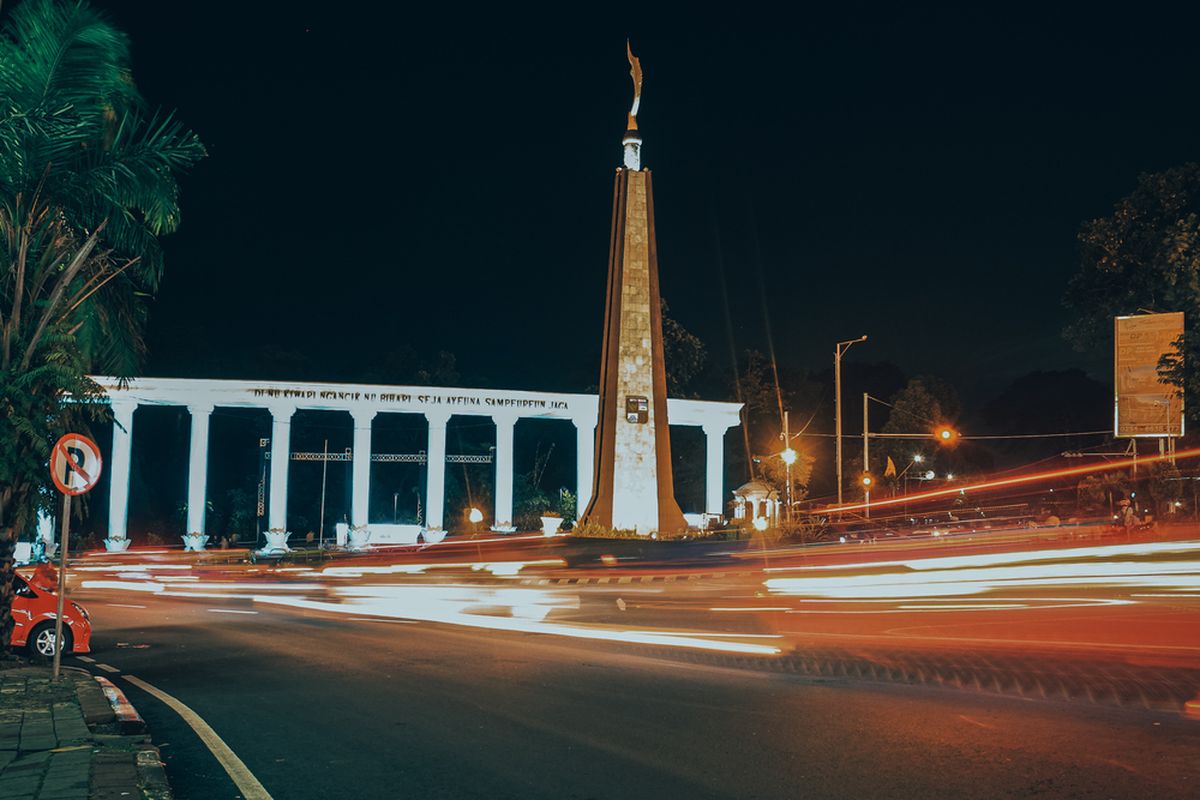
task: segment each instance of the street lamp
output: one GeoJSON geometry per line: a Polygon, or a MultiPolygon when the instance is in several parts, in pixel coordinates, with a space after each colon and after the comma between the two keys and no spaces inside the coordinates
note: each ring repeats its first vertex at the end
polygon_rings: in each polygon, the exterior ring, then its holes
{"type": "Polygon", "coordinates": [[[837,499],[839,506],[843,501],[843,488],[842,484],[843,466],[841,431],[841,395],[840,362],[843,355],[852,345],[866,340],[868,336],[864,335],[855,339],[836,343],[835,349],[834,369],[835,375],[835,431],[836,465],[837,499]]]}
{"type": "Polygon", "coordinates": [[[797,459],[797,452],[790,446],[791,438],[789,424],[789,412],[785,409],[783,419],[783,428],[782,437],[785,447],[780,456],[785,465],[786,485],[785,497],[786,507],[785,520],[790,523],[792,515],[792,489],[791,468],[797,459]]]}

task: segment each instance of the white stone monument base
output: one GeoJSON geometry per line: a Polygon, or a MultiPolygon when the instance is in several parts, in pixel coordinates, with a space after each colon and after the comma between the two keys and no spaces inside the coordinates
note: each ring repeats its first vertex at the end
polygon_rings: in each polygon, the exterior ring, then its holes
{"type": "Polygon", "coordinates": [[[194,553],[200,553],[204,552],[204,547],[209,540],[208,534],[185,534],[180,537],[184,542],[184,551],[190,551],[194,553]]]}
{"type": "MultiPolygon", "coordinates": [[[[414,524],[381,524],[373,523],[369,525],[370,537],[370,544],[375,545],[392,545],[417,544],[419,535],[423,530],[422,526],[414,524]]],[[[344,547],[349,543],[351,534],[349,525],[345,523],[336,523],[335,528],[336,545],[344,547]]]]}

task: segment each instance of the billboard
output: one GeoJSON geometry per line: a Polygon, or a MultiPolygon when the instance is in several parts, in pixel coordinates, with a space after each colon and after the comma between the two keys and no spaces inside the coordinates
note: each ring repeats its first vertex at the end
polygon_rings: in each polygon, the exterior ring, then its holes
{"type": "Polygon", "coordinates": [[[1116,437],[1178,437],[1184,435],[1183,399],[1174,386],[1160,382],[1157,369],[1161,356],[1175,351],[1173,343],[1183,332],[1185,314],[1181,312],[1115,317],[1114,355],[1115,373],[1114,377],[1115,397],[1114,431],[1116,437]]]}

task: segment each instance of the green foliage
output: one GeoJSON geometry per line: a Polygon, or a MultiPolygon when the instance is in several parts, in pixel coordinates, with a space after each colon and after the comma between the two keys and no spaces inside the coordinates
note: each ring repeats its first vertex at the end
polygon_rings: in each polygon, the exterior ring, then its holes
{"type": "Polygon", "coordinates": [[[691,385],[704,369],[707,359],[706,349],[702,341],[669,315],[669,308],[665,300],[661,301],[664,353],[664,366],[667,382],[667,389],[669,397],[697,397],[691,385]]]}
{"type": "Polygon", "coordinates": [[[744,417],[745,432],[752,455],[751,477],[764,481],[785,495],[788,470],[780,455],[786,446],[783,440],[783,409],[790,409],[791,446],[797,452],[797,461],[791,466],[792,500],[796,503],[806,497],[816,460],[806,441],[800,436],[810,425],[822,399],[815,385],[802,376],[794,376],[786,383],[781,379],[777,390],[775,370],[766,355],[756,351],[746,351],[739,367],[737,378],[737,394],[745,404],[744,417]]]}
{"type": "Polygon", "coordinates": [[[129,39],[85,3],[65,0],[27,0],[8,11],[0,28],[0,409],[6,422],[0,444],[0,627],[10,625],[11,549],[15,536],[52,497],[45,462],[54,437],[102,415],[99,388],[85,376],[103,371],[124,379],[134,373],[143,355],[144,296],[156,288],[163,264],[157,237],[177,229],[180,217],[176,176],[205,156],[200,140],[171,116],[148,108],[130,76],[129,39]]]}
{"type": "Polygon", "coordinates": [[[574,537],[596,539],[631,539],[648,540],[649,537],[640,535],[630,529],[618,529],[608,528],[591,521],[585,521],[576,527],[572,534],[574,537]]]}
{"type": "Polygon", "coordinates": [[[1097,342],[1111,342],[1112,317],[1136,313],[1140,309],[1184,312],[1186,329],[1176,353],[1160,363],[1160,376],[1190,396],[1186,405],[1190,417],[1199,415],[1200,372],[1185,372],[1182,363],[1200,358],[1200,163],[1191,163],[1161,172],[1141,175],[1133,192],[1116,204],[1111,215],[1086,222],[1080,230],[1081,266],[1069,285],[1065,301],[1076,317],[1065,333],[1081,350],[1095,346],[1097,342]]]}

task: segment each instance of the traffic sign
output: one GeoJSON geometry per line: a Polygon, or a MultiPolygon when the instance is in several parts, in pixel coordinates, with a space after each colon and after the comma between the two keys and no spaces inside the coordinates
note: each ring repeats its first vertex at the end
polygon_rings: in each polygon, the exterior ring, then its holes
{"type": "Polygon", "coordinates": [[[52,478],[57,488],[66,495],[71,496],[81,495],[92,489],[98,481],[102,470],[102,459],[99,448],[91,439],[80,434],[70,433],[61,437],[55,444],[50,457],[50,469],[52,478]]]}

